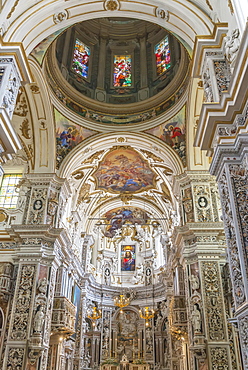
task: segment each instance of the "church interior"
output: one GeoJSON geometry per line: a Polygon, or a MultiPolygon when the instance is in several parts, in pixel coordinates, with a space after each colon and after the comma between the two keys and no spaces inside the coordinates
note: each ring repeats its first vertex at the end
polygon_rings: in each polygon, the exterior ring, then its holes
{"type": "Polygon", "coordinates": [[[0,0],[0,319],[0,370],[248,370],[248,88],[248,25],[248,0],[0,0]]]}

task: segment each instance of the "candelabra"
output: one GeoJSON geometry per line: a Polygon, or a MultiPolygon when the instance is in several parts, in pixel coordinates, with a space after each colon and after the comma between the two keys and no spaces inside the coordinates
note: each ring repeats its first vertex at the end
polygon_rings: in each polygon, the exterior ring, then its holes
{"type": "Polygon", "coordinates": [[[149,326],[149,320],[155,316],[155,312],[154,309],[151,309],[148,306],[144,307],[145,308],[139,310],[140,317],[144,319],[145,319],[146,323],[146,326],[149,326]]]}
{"type": "Polygon", "coordinates": [[[130,298],[126,297],[124,294],[120,294],[119,296],[114,297],[114,302],[115,306],[122,308],[128,306],[130,303],[130,298]]]}

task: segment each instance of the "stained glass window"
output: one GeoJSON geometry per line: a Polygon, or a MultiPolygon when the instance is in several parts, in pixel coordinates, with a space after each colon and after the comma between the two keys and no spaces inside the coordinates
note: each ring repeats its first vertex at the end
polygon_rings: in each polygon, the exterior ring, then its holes
{"type": "Polygon", "coordinates": [[[171,65],[171,61],[169,45],[168,36],[166,36],[162,41],[155,46],[154,51],[156,59],[156,66],[157,76],[158,76],[167,70],[171,65]]]}
{"type": "Polygon", "coordinates": [[[19,194],[16,190],[16,187],[23,175],[19,174],[5,174],[3,177],[0,192],[0,207],[10,208],[11,209],[16,208],[17,203],[19,194]]]}
{"type": "Polygon", "coordinates": [[[90,56],[90,48],[80,41],[81,40],[76,39],[73,57],[72,68],[73,71],[85,78],[88,78],[89,58],[90,56]]]}
{"type": "Polygon", "coordinates": [[[129,87],[132,85],[131,64],[131,55],[115,55],[114,58],[114,87],[129,87]]]}

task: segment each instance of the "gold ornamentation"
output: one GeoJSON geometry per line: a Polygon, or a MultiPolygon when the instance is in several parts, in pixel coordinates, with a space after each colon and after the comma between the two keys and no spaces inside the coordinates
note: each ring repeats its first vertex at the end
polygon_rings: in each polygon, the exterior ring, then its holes
{"type": "Polygon", "coordinates": [[[232,1],[230,0],[228,0],[228,7],[230,8],[230,12],[232,16],[234,13],[234,9],[232,3],[232,1]]]}
{"type": "Polygon", "coordinates": [[[84,173],[82,169],[79,169],[75,171],[72,173],[72,175],[76,180],[79,180],[83,178],[84,177],[84,173]]]}
{"type": "Polygon", "coordinates": [[[31,92],[32,91],[35,95],[35,93],[39,93],[39,87],[35,84],[34,84],[30,85],[31,92]]]}
{"type": "Polygon", "coordinates": [[[133,195],[132,194],[130,195],[126,194],[122,194],[120,197],[123,203],[126,204],[132,200],[133,199],[133,195]]]}
{"type": "Polygon", "coordinates": [[[126,141],[126,139],[122,137],[118,137],[120,138],[117,138],[117,142],[121,142],[122,143],[126,141]]]}
{"type": "Polygon", "coordinates": [[[3,211],[1,209],[0,214],[0,222],[3,222],[7,220],[7,214],[3,211]]]}
{"type": "Polygon", "coordinates": [[[99,157],[103,154],[104,150],[101,150],[93,154],[88,158],[83,161],[82,164],[92,164],[94,160],[99,160],[99,157]]]}
{"type": "Polygon", "coordinates": [[[28,112],[26,99],[25,96],[22,96],[22,98],[18,99],[16,104],[16,108],[15,109],[14,114],[21,117],[26,117],[28,112]]]}
{"type": "Polygon", "coordinates": [[[147,157],[152,159],[157,162],[163,162],[163,159],[162,158],[157,156],[153,153],[147,150],[141,149],[140,151],[146,155],[147,157]]]}
{"type": "Polygon", "coordinates": [[[213,11],[213,8],[209,0],[206,0],[206,4],[207,4],[211,11],[213,11]]]}
{"type": "Polygon", "coordinates": [[[107,10],[114,11],[119,9],[119,2],[116,0],[106,0],[104,4],[105,9],[107,10]]]}
{"type": "Polygon", "coordinates": [[[19,2],[19,0],[16,0],[13,7],[12,6],[11,10],[7,16],[7,19],[9,19],[12,15],[15,10],[15,9],[19,2]]]}
{"type": "Polygon", "coordinates": [[[21,125],[20,127],[21,133],[22,131],[22,135],[25,139],[29,139],[31,138],[29,134],[29,132],[31,129],[30,130],[28,119],[24,119],[24,120],[21,125]]]}

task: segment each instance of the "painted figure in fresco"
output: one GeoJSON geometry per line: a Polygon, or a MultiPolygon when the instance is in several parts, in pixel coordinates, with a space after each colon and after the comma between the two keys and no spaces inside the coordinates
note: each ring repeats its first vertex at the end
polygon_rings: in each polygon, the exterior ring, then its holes
{"type": "Polygon", "coordinates": [[[128,251],[125,252],[125,256],[122,261],[122,265],[121,270],[124,271],[134,271],[135,269],[135,260],[133,259],[132,252],[128,250],[128,251]]]}
{"type": "Polygon", "coordinates": [[[64,147],[69,147],[71,145],[71,141],[75,140],[75,136],[73,134],[73,129],[74,128],[70,127],[66,130],[65,130],[60,134],[61,144],[64,147]]]}

